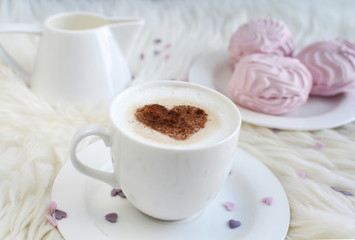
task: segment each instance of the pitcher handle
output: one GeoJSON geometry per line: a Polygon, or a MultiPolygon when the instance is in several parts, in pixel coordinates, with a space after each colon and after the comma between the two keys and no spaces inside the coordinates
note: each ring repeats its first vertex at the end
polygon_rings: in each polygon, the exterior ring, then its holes
{"type": "MultiPolygon", "coordinates": [[[[5,33],[19,33],[36,34],[38,35],[42,33],[42,28],[39,26],[31,24],[3,24],[1,25],[0,26],[0,34],[5,33]]],[[[11,57],[1,44],[0,45],[0,56],[11,66],[18,72],[21,74],[24,79],[28,83],[31,74],[20,65],[15,59],[11,57]]]]}
{"type": "Polygon", "coordinates": [[[71,161],[74,167],[80,172],[88,176],[102,181],[114,187],[119,187],[118,181],[113,173],[103,171],[92,168],[81,162],[76,155],[76,151],[77,147],[81,140],[88,136],[93,135],[100,137],[104,142],[107,147],[111,147],[111,138],[106,128],[96,125],[90,125],[79,129],[79,130],[74,137],[72,142],[70,146],[70,155],[71,161]]]}

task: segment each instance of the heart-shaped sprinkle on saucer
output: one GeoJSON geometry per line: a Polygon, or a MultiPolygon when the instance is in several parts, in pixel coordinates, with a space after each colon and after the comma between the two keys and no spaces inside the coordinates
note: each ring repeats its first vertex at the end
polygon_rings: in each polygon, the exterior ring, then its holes
{"type": "Polygon", "coordinates": [[[237,220],[231,219],[228,221],[228,224],[231,229],[238,228],[240,225],[241,227],[241,222],[237,220]]]}
{"type": "Polygon", "coordinates": [[[113,188],[111,191],[111,196],[116,196],[118,195],[122,198],[126,198],[125,194],[123,193],[122,189],[113,188]]]}
{"type": "Polygon", "coordinates": [[[234,202],[225,202],[223,205],[227,211],[233,211],[235,209],[236,205],[234,202]]]}
{"type": "Polygon", "coordinates": [[[113,223],[117,222],[118,214],[116,213],[110,213],[106,215],[105,214],[105,219],[110,222],[113,223]]]}
{"type": "Polygon", "coordinates": [[[270,205],[269,206],[273,204],[274,200],[273,197],[266,197],[262,199],[262,202],[266,204],[266,205],[270,205]]]}
{"type": "Polygon", "coordinates": [[[201,129],[205,127],[205,123],[207,122],[207,118],[208,114],[204,110],[200,108],[188,105],[182,105],[176,106],[169,110],[164,106],[157,104],[149,104],[139,108],[135,111],[135,116],[138,121],[144,124],[144,125],[161,133],[177,140],[186,140],[201,129]]]}

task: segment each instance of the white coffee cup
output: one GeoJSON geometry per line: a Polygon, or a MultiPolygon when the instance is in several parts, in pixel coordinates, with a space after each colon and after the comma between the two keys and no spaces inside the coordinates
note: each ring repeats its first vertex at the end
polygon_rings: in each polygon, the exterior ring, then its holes
{"type": "Polygon", "coordinates": [[[228,176],[233,163],[241,125],[241,115],[235,104],[223,95],[211,89],[191,83],[171,81],[156,81],[135,86],[126,90],[114,98],[110,108],[111,127],[108,129],[95,125],[88,126],[78,131],[72,142],[70,149],[71,160],[75,168],[82,173],[105,182],[116,188],[121,188],[130,202],[142,212],[152,217],[163,220],[181,220],[200,213],[214,198],[222,187],[228,176]],[[134,108],[154,103],[164,105],[168,108],[177,105],[191,105],[205,110],[210,118],[207,122],[205,127],[185,141],[176,140],[155,131],[139,123],[134,123],[134,108]],[[113,174],[89,167],[80,161],[76,155],[76,149],[81,140],[90,135],[96,135],[102,138],[105,143],[111,150],[113,165],[113,174]]]}

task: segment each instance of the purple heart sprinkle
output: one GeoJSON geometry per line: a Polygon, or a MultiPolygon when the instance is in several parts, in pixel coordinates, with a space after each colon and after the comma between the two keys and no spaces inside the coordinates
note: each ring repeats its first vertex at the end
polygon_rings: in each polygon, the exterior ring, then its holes
{"type": "Polygon", "coordinates": [[[144,60],[144,54],[142,52],[140,55],[140,59],[143,60],[144,60]]]}
{"type": "Polygon", "coordinates": [[[340,190],[338,191],[344,195],[348,196],[352,196],[354,195],[350,192],[342,190],[340,190]]]}
{"type": "Polygon", "coordinates": [[[67,213],[64,211],[57,209],[56,209],[54,213],[55,218],[58,220],[63,219],[61,218],[65,218],[67,217],[67,213]]]}
{"type": "Polygon", "coordinates": [[[272,132],[277,133],[281,130],[280,129],[274,128],[273,127],[272,132]]]}
{"type": "Polygon", "coordinates": [[[240,225],[241,227],[241,222],[237,220],[231,219],[228,221],[228,224],[231,229],[238,228],[240,225]]]}
{"type": "Polygon", "coordinates": [[[157,44],[161,43],[162,40],[160,39],[156,39],[155,38],[154,43],[157,44]]]}
{"type": "Polygon", "coordinates": [[[154,50],[153,54],[156,56],[160,54],[160,51],[156,50],[154,50]]]}
{"type": "Polygon", "coordinates": [[[352,196],[354,195],[350,192],[343,190],[338,189],[334,187],[331,188],[336,191],[341,193],[346,196],[352,196]]]}
{"type": "Polygon", "coordinates": [[[125,194],[123,193],[122,189],[118,189],[114,188],[111,190],[111,196],[117,196],[118,195],[123,198],[126,198],[125,194]]]}
{"type": "Polygon", "coordinates": [[[348,196],[352,196],[354,195],[350,192],[342,190],[338,191],[344,195],[348,196]]]}
{"type": "Polygon", "coordinates": [[[126,198],[126,197],[122,190],[117,194],[122,198],[126,198]]]}
{"type": "Polygon", "coordinates": [[[110,213],[106,215],[105,214],[105,219],[110,222],[114,223],[117,222],[118,214],[116,213],[110,213]]]}
{"type": "Polygon", "coordinates": [[[111,196],[115,196],[118,195],[118,192],[120,189],[113,188],[111,191],[111,196]]]}

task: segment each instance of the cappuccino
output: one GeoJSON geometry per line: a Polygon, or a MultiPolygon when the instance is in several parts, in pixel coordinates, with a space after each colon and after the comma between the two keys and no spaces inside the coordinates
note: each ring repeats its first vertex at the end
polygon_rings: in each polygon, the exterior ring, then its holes
{"type": "Polygon", "coordinates": [[[163,220],[180,220],[195,216],[206,208],[221,189],[229,174],[234,162],[241,123],[241,116],[235,104],[225,96],[213,90],[192,83],[167,81],[147,83],[129,88],[116,97],[112,102],[110,108],[110,115],[111,125],[109,129],[96,125],[90,125],[80,129],[74,137],[70,149],[71,160],[75,168],[87,175],[107,183],[113,187],[122,189],[129,202],[138,209],[149,216],[163,220]],[[95,135],[101,138],[110,149],[112,158],[113,173],[94,169],[78,159],[76,152],[77,146],[84,137],[95,135]]]}
{"type": "Polygon", "coordinates": [[[229,112],[231,102],[219,93],[207,91],[203,87],[195,86],[194,88],[177,85],[161,85],[157,88],[152,85],[148,85],[144,88],[136,88],[124,93],[130,95],[124,97],[130,101],[118,102],[115,103],[115,110],[112,117],[122,131],[134,138],[149,144],[158,145],[199,147],[206,146],[219,142],[228,137],[234,130],[239,120],[235,114],[229,112]]]}

